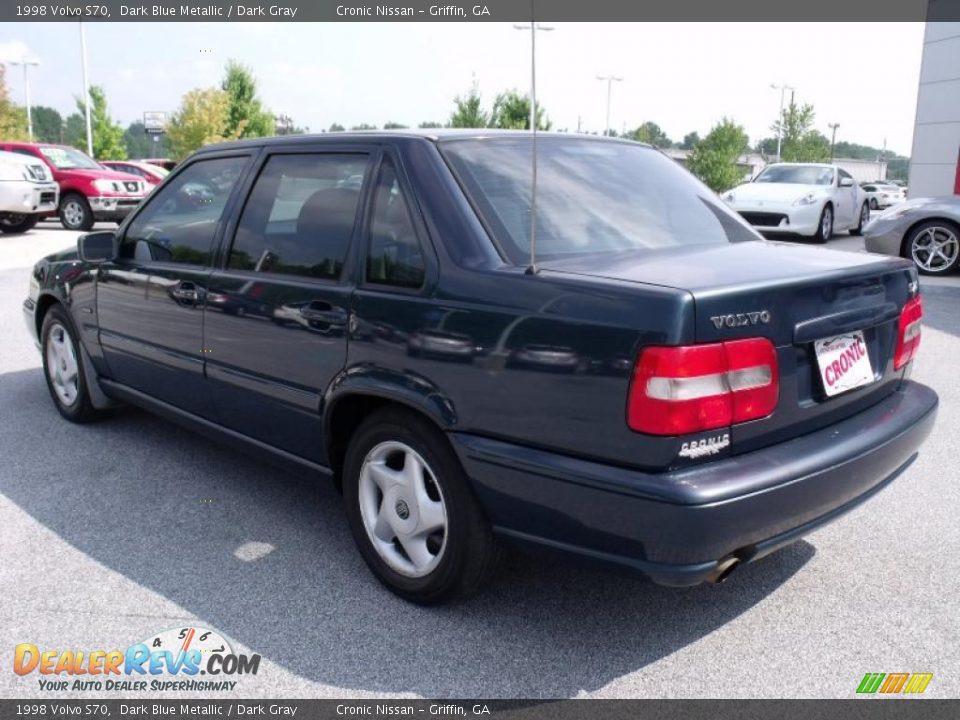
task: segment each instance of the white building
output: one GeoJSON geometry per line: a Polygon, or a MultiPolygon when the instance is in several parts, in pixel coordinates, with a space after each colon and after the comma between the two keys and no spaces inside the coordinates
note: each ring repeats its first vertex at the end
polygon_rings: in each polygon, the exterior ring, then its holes
{"type": "Polygon", "coordinates": [[[909,181],[910,197],[924,197],[960,194],[960,22],[928,22],[926,26],[919,86],[909,181]]]}

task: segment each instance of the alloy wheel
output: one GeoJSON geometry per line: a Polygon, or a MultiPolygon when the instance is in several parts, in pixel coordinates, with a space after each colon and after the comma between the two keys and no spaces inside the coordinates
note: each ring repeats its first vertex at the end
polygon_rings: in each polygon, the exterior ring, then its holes
{"type": "Polygon", "coordinates": [[[84,210],[78,201],[74,200],[71,200],[64,204],[63,211],[64,218],[71,227],[78,226],[83,222],[84,210]]]}
{"type": "Polygon", "coordinates": [[[47,373],[57,397],[64,406],[69,407],[75,403],[79,395],[79,365],[71,338],[62,324],[56,323],[51,326],[48,334],[46,354],[47,373]]]}
{"type": "Polygon", "coordinates": [[[822,216],[820,232],[821,232],[821,237],[824,241],[829,240],[832,235],[833,223],[833,215],[830,207],[825,207],[822,216]]]}
{"type": "Polygon", "coordinates": [[[911,253],[913,261],[922,269],[931,273],[945,272],[950,269],[956,264],[958,252],[960,252],[960,242],[955,232],[948,228],[941,226],[932,226],[924,229],[913,238],[911,245],[911,253]]]}

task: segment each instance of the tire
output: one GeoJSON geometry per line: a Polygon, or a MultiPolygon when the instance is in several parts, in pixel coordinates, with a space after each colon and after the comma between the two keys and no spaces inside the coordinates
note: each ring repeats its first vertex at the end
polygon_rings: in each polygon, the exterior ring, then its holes
{"type": "Polygon", "coordinates": [[[61,198],[58,212],[59,218],[64,227],[69,230],[88,231],[93,227],[95,220],[93,213],[88,202],[82,195],[75,193],[68,193],[61,198]]]}
{"type": "Polygon", "coordinates": [[[75,423],[88,423],[101,418],[107,412],[94,408],[91,402],[83,371],[82,357],[73,325],[67,314],[60,305],[53,305],[45,315],[41,331],[43,367],[48,389],[58,411],[66,419],[75,423]]]}
{"type": "Polygon", "coordinates": [[[398,408],[387,408],[370,415],[355,431],[348,446],[343,469],[343,486],[348,522],[362,557],[377,579],[392,592],[411,602],[428,605],[468,596],[480,588],[494,569],[499,552],[489,524],[453,450],[437,428],[417,414],[398,408]],[[410,463],[418,463],[421,472],[408,476],[410,463]]]}
{"type": "Polygon", "coordinates": [[[24,233],[32,229],[38,223],[40,216],[36,214],[2,213],[0,216],[0,231],[4,234],[17,234],[24,233]]]}
{"type": "Polygon", "coordinates": [[[876,198],[871,198],[870,203],[870,209],[875,211],[880,209],[879,204],[876,198]]]}
{"type": "Polygon", "coordinates": [[[903,243],[902,254],[905,258],[912,260],[920,273],[927,275],[946,275],[956,270],[960,261],[960,226],[946,220],[932,220],[919,224],[908,233],[903,243]]]}
{"type": "Polygon", "coordinates": [[[866,202],[861,206],[860,214],[857,226],[850,229],[850,234],[853,235],[858,236],[862,235],[863,229],[869,219],[870,213],[870,208],[866,202]]]}
{"type": "Polygon", "coordinates": [[[817,228],[811,239],[818,244],[826,244],[833,234],[834,220],[833,206],[828,202],[824,207],[821,213],[817,228]]]}

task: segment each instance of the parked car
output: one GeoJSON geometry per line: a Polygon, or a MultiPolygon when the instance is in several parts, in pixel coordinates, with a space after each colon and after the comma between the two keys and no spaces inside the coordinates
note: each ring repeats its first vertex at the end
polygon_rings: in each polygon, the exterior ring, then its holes
{"type": "Polygon", "coordinates": [[[853,234],[859,234],[869,218],[869,208],[866,196],[850,174],[837,166],[824,164],[776,163],[768,166],[751,181],[740,185],[722,195],[722,199],[760,232],[767,236],[798,235],[824,244],[837,231],[848,230],[853,234]]]}
{"type": "Polygon", "coordinates": [[[0,151],[0,232],[5,234],[22,233],[32,229],[44,214],[56,209],[58,198],[58,188],[45,164],[30,159],[20,154],[0,151]]]}
{"type": "Polygon", "coordinates": [[[116,231],[83,234],[76,249],[38,261],[24,307],[26,323],[42,350],[44,373],[54,406],[70,422],[91,422],[116,402],[128,402],[332,481],[342,490],[348,523],[363,558],[381,583],[408,600],[429,604],[474,590],[489,576],[502,540],[573,553],[679,586],[715,581],[828,522],[885,488],[911,463],[934,421],[938,395],[908,378],[921,336],[917,271],[902,259],[767,242],[692,175],[652,147],[622,140],[546,133],[538,136],[537,256],[531,259],[530,134],[482,130],[288,136],[207,146],[186,160],[116,231]],[[314,321],[341,328],[337,333],[304,332],[299,322],[265,322],[263,315],[210,312],[209,297],[240,292],[253,281],[276,320],[309,306],[314,321]],[[409,351],[412,338],[438,337],[435,328],[452,326],[484,354],[473,362],[440,362],[409,351]],[[176,202],[183,186],[205,187],[210,201],[195,206],[176,202]],[[79,275],[68,285],[60,279],[68,268],[79,275]],[[360,189],[342,181],[362,175],[360,189]]]}
{"type": "Polygon", "coordinates": [[[159,167],[168,171],[172,171],[177,166],[177,162],[171,159],[165,158],[147,158],[137,161],[147,164],[159,167]]]}
{"type": "Polygon", "coordinates": [[[64,227],[71,230],[89,230],[96,221],[109,221],[120,222],[146,195],[146,186],[142,178],[104,168],[84,153],[72,147],[60,145],[4,142],[0,141],[0,149],[22,154],[41,160],[50,171],[60,190],[57,214],[64,227]]]}
{"type": "Polygon", "coordinates": [[[101,165],[109,169],[141,177],[147,185],[147,191],[149,192],[163,181],[169,171],[162,167],[144,162],[132,161],[115,161],[109,160],[100,162],[101,165]]]}
{"type": "Polygon", "coordinates": [[[929,275],[944,275],[956,270],[960,261],[960,196],[947,196],[939,198],[919,198],[899,204],[873,217],[864,231],[866,249],[871,252],[904,257],[913,261],[921,273],[929,275]]]}
{"type": "Polygon", "coordinates": [[[871,210],[877,210],[886,208],[906,200],[905,190],[900,187],[892,184],[869,183],[860,185],[866,196],[871,210]]]}

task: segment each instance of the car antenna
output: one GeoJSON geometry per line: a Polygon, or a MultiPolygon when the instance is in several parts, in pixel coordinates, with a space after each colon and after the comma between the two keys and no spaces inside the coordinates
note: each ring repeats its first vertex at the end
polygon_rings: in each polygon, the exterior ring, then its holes
{"type": "MultiPolygon", "coordinates": [[[[526,270],[526,274],[536,274],[536,221],[538,164],[537,141],[536,102],[536,31],[552,31],[553,27],[547,27],[535,22],[534,15],[534,0],[531,0],[531,19],[529,26],[531,37],[531,70],[530,113],[529,122],[532,133],[531,172],[530,243],[529,265],[526,270]]],[[[515,29],[526,30],[527,24],[514,25],[515,29]]]]}

